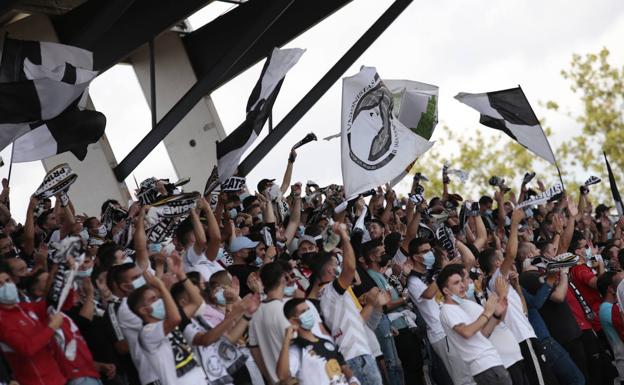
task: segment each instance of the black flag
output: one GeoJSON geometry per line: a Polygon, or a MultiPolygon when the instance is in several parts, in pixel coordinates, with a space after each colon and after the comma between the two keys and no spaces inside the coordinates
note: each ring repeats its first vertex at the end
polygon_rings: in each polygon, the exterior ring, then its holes
{"type": "Polygon", "coordinates": [[[619,216],[622,216],[624,212],[624,208],[619,192],[614,175],[613,174],[610,164],[607,158],[606,152],[603,152],[607,168],[609,179],[612,196],[614,200],[617,211],[619,216]]]}

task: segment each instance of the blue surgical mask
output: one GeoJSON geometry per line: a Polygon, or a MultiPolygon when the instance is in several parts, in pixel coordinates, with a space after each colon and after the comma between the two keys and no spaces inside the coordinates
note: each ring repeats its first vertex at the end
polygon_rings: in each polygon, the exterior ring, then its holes
{"type": "Polygon", "coordinates": [[[90,268],[86,270],[78,270],[76,273],[76,277],[79,278],[89,278],[91,275],[93,271],[93,267],[90,268]]]}
{"type": "Polygon", "coordinates": [[[258,267],[262,265],[263,264],[263,260],[259,257],[256,257],[255,262],[256,266],[258,266],[258,267]]]}
{"type": "Polygon", "coordinates": [[[474,298],[475,294],[475,287],[474,283],[470,283],[466,292],[466,297],[470,299],[470,298],[474,298]]]}
{"type": "Polygon", "coordinates": [[[586,248],[585,251],[585,258],[588,262],[592,257],[593,256],[591,248],[586,248]]]}
{"type": "Polygon", "coordinates": [[[165,307],[162,298],[159,298],[158,300],[152,303],[151,308],[152,306],[151,316],[155,318],[160,320],[164,320],[166,316],[165,307]]]}
{"type": "Polygon", "coordinates": [[[224,257],[224,250],[223,248],[219,248],[218,252],[217,253],[216,260],[222,260],[224,257]]]}
{"type": "Polygon", "coordinates": [[[435,256],[434,254],[431,250],[429,251],[423,255],[423,262],[425,266],[427,269],[431,269],[435,263],[435,256]]]}
{"type": "Polygon", "coordinates": [[[305,233],[305,226],[302,225],[298,227],[298,232],[299,236],[303,236],[305,233]]]}
{"type": "Polygon", "coordinates": [[[15,304],[19,302],[19,297],[17,288],[15,284],[11,282],[6,282],[0,289],[0,304],[10,305],[15,304]]]}
{"type": "Polygon", "coordinates": [[[340,265],[337,265],[334,269],[334,273],[336,277],[340,276],[340,275],[342,271],[342,269],[340,265]]]}
{"type": "Polygon", "coordinates": [[[459,305],[462,303],[463,303],[464,299],[455,294],[453,294],[452,297],[451,297],[454,302],[459,305]]]}
{"type": "Polygon", "coordinates": [[[310,330],[313,328],[315,321],[314,316],[311,309],[308,309],[298,317],[302,328],[306,330],[310,330]]]}
{"type": "Polygon", "coordinates": [[[86,241],[90,238],[90,236],[86,228],[79,233],[79,234],[82,239],[86,241]]]}
{"type": "Polygon", "coordinates": [[[142,275],[140,276],[132,282],[134,289],[137,289],[145,285],[146,283],[145,279],[142,275]]]}
{"type": "Polygon", "coordinates": [[[219,288],[215,293],[215,299],[217,304],[220,305],[225,305],[226,303],[226,299],[224,295],[224,290],[223,288],[219,288]]]}
{"type": "Polygon", "coordinates": [[[234,208],[233,208],[229,210],[229,215],[231,219],[235,219],[237,217],[238,213],[238,211],[234,208]]]}
{"type": "Polygon", "coordinates": [[[286,286],[285,286],[283,290],[284,296],[288,297],[292,297],[293,296],[295,292],[297,287],[296,284],[292,284],[294,285],[286,286]]]}
{"type": "Polygon", "coordinates": [[[492,216],[492,210],[486,210],[485,213],[485,215],[490,216],[492,216]]]}
{"type": "Polygon", "coordinates": [[[160,253],[160,252],[162,248],[162,244],[160,243],[150,243],[149,246],[149,250],[150,254],[155,254],[160,253]]]}

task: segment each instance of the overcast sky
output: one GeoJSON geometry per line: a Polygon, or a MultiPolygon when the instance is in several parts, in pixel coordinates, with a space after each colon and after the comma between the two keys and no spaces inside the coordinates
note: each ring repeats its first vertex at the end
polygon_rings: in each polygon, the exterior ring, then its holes
{"type": "MultiPolygon", "coordinates": [[[[624,48],[621,43],[624,35],[624,4],[622,0],[575,1],[552,0],[539,2],[522,0],[492,1],[481,0],[467,1],[440,0],[431,2],[414,2],[356,62],[345,74],[353,75],[361,65],[375,66],[383,78],[409,79],[437,85],[440,89],[439,110],[440,124],[447,124],[456,135],[469,135],[479,128],[477,112],[452,99],[459,92],[485,92],[522,85],[539,118],[546,118],[555,133],[549,138],[554,148],[561,139],[580,132],[578,125],[567,117],[547,112],[538,101],[557,100],[561,107],[578,108],[578,98],[569,89],[569,85],[560,75],[561,69],[568,68],[573,53],[598,52],[604,45],[611,50],[611,63],[621,66],[624,62],[624,48]]],[[[286,46],[307,49],[299,62],[288,74],[273,110],[276,124],[288,112],[393,1],[387,0],[356,0],[286,46]]],[[[107,136],[119,162],[150,129],[150,112],[132,69],[123,65],[114,67],[97,78],[91,85],[91,96],[96,108],[107,116],[107,136]]],[[[281,178],[285,169],[289,148],[311,130],[320,138],[340,132],[341,86],[338,81],[248,177],[248,184],[254,186],[261,177],[281,178]]],[[[301,148],[293,174],[293,181],[313,180],[321,185],[341,182],[339,140],[321,141],[301,148]]],[[[212,93],[212,97],[226,132],[231,132],[244,118],[244,109],[250,92],[259,75],[262,62],[212,93]]],[[[14,165],[11,180],[11,201],[15,217],[22,221],[28,198],[41,182],[45,172],[39,161],[14,165]]],[[[151,176],[176,178],[162,143],[134,172],[139,181],[151,176]]],[[[214,2],[189,19],[195,29],[229,9],[231,4],[214,2]]],[[[10,146],[0,154],[7,164],[10,157],[10,146]]],[[[8,165],[0,169],[3,178],[8,172],[8,165]]],[[[443,151],[455,151],[452,145],[443,151]]]]}

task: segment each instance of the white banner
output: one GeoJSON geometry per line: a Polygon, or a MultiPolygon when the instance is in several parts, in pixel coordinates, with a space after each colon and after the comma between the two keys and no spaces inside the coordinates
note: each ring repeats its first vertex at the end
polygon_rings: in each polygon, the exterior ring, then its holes
{"type": "Polygon", "coordinates": [[[518,208],[523,208],[529,206],[537,205],[541,205],[555,199],[558,195],[562,194],[564,190],[560,182],[557,182],[556,184],[544,192],[533,197],[518,204],[518,208]]]}
{"type": "Polygon", "coordinates": [[[342,170],[345,196],[351,196],[369,190],[392,180],[404,172],[409,165],[432,147],[433,143],[428,141],[400,122],[394,109],[395,96],[380,78],[374,67],[363,67],[358,74],[343,79],[341,134],[342,170]]]}

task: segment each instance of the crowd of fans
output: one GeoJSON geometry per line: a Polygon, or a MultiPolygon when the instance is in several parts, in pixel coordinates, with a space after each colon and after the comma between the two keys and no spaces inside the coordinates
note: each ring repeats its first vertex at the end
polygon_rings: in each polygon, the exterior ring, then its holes
{"type": "MultiPolygon", "coordinates": [[[[210,195],[199,198],[165,242],[148,242],[151,205],[136,202],[125,208],[113,199],[103,203],[100,216],[79,215],[69,199],[31,199],[23,226],[10,217],[7,182],[0,196],[0,347],[2,351],[0,383],[34,385],[312,384],[316,385],[513,384],[624,384],[624,324],[619,300],[624,299],[622,224],[603,203],[593,208],[588,188],[581,189],[577,202],[569,193],[542,205],[517,208],[519,203],[544,190],[542,184],[531,189],[533,174],[527,174],[517,195],[503,183],[474,203],[452,192],[449,177],[443,174],[444,191],[428,191],[426,182],[416,175],[410,195],[400,199],[388,185],[346,202],[340,185],[321,188],[313,182],[290,184],[296,154],[292,151],[281,186],[268,178],[238,191],[221,191],[212,203],[210,195]],[[60,270],[76,272],[68,294],[55,312],[48,302],[60,270]],[[83,250],[81,257],[61,261],[53,257],[63,240],[78,236],[83,250]]],[[[158,199],[177,193],[157,182],[158,199]]]]}

